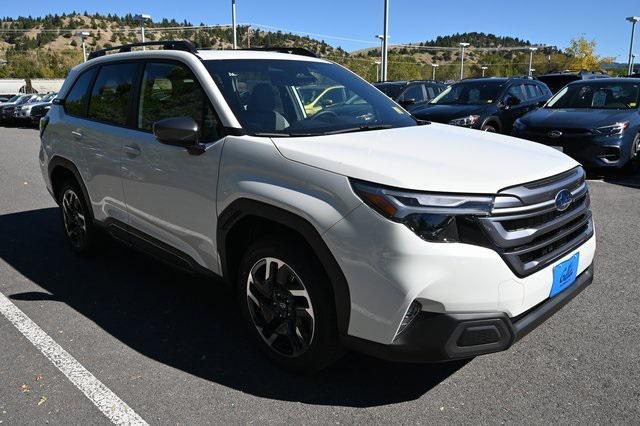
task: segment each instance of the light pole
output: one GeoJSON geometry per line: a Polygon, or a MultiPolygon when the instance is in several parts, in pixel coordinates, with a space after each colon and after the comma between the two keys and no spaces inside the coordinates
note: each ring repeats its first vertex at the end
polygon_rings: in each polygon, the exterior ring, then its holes
{"type": "Polygon", "coordinates": [[[237,41],[237,34],[236,13],[236,0],[232,0],[232,21],[233,41],[233,48],[234,50],[238,48],[237,41]]]}
{"type": "Polygon", "coordinates": [[[74,35],[81,37],[81,41],[83,56],[83,62],[87,61],[86,49],[85,40],[90,34],[89,32],[85,31],[80,31],[82,32],[78,32],[74,35]]]}
{"type": "Polygon", "coordinates": [[[382,45],[383,43],[382,54],[382,71],[381,80],[386,82],[388,73],[388,26],[389,4],[389,0],[384,0],[384,17],[383,36],[382,45]]]}
{"type": "Polygon", "coordinates": [[[631,70],[629,75],[633,74],[634,72],[634,67],[635,59],[636,55],[634,54],[632,54],[631,65],[631,70]]]}
{"type": "Polygon", "coordinates": [[[536,47],[529,47],[530,53],[529,67],[528,74],[529,77],[532,77],[532,63],[533,53],[539,49],[536,47]]]}
{"type": "MultiPolygon", "coordinates": [[[[141,42],[145,44],[145,30],[144,25],[145,21],[149,20],[150,22],[151,18],[152,17],[148,14],[137,14],[139,15],[135,15],[134,20],[139,23],[141,31],[141,42]]],[[[142,50],[146,50],[144,45],[143,47],[142,45],[142,50]]]]}
{"type": "Polygon", "coordinates": [[[485,77],[485,73],[488,68],[487,66],[483,66],[481,67],[482,71],[482,77],[485,77]]]}
{"type": "Polygon", "coordinates": [[[438,64],[433,63],[431,64],[432,68],[432,80],[436,81],[436,68],[440,65],[438,64]]]}
{"type": "Polygon", "coordinates": [[[640,21],[640,17],[636,16],[630,16],[632,17],[627,17],[626,20],[632,23],[632,27],[630,45],[629,51],[628,70],[628,74],[629,76],[632,72],[632,54],[634,42],[635,28],[636,22],[640,21]]]}
{"type": "Polygon", "coordinates": [[[471,44],[462,42],[459,44],[461,48],[461,66],[460,79],[461,81],[464,77],[464,60],[465,48],[469,46],[471,44]]]}
{"type": "Polygon", "coordinates": [[[375,61],[376,69],[376,81],[379,82],[380,80],[380,69],[381,61],[375,61]]]}

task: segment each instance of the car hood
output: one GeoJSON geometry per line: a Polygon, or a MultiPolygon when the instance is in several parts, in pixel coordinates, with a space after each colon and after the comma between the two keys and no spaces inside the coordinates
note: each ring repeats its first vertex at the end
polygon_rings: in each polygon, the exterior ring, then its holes
{"type": "Polygon", "coordinates": [[[520,119],[523,124],[533,127],[543,127],[547,128],[551,127],[566,128],[585,128],[590,129],[613,124],[620,121],[625,121],[638,116],[637,110],[623,110],[583,109],[563,109],[541,108],[528,114],[524,117],[520,119]]]}
{"type": "Polygon", "coordinates": [[[439,124],[311,137],[273,138],[274,143],[285,158],[346,176],[399,188],[426,191],[465,193],[492,194],[509,186],[533,181],[561,173],[575,167],[578,163],[556,150],[539,144],[497,134],[439,124]]]}
{"type": "Polygon", "coordinates": [[[454,119],[465,117],[474,114],[483,115],[486,111],[488,105],[446,105],[428,104],[421,108],[413,110],[412,114],[420,119],[442,123],[447,123],[454,119]]]}

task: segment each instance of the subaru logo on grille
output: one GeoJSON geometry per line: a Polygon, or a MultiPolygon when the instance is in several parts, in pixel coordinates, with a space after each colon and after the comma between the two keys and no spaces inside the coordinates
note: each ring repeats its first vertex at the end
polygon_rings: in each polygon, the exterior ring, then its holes
{"type": "Polygon", "coordinates": [[[564,189],[557,193],[555,200],[555,204],[558,211],[563,211],[567,209],[573,201],[573,197],[570,191],[564,189]]]}
{"type": "Polygon", "coordinates": [[[564,134],[560,131],[558,130],[554,130],[547,133],[550,138],[558,138],[562,136],[564,134]]]}

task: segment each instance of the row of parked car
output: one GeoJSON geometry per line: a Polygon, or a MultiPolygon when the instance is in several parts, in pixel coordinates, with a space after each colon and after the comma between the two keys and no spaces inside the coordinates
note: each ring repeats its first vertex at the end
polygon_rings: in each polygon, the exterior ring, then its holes
{"type": "Polygon", "coordinates": [[[622,169],[631,172],[637,172],[640,166],[640,79],[628,78],[611,78],[602,73],[581,72],[577,73],[557,73],[535,78],[481,78],[464,80],[448,86],[430,81],[396,82],[379,83],[375,85],[419,119],[486,131],[507,134],[541,143],[558,149],[589,167],[622,169]]]}
{"type": "Polygon", "coordinates": [[[37,126],[41,118],[45,116],[49,110],[53,100],[57,94],[56,92],[44,94],[19,94],[0,102],[0,124],[5,125],[20,125],[37,126]]]}

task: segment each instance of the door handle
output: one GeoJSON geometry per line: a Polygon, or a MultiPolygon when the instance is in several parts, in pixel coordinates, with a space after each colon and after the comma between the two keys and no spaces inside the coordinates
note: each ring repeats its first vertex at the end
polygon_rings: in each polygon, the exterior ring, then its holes
{"type": "Polygon", "coordinates": [[[82,139],[84,135],[83,134],[80,130],[75,130],[70,132],[76,139],[82,139]]]}
{"type": "Polygon", "coordinates": [[[125,145],[123,148],[123,152],[128,156],[132,158],[139,156],[141,152],[140,148],[134,145],[125,145]]]}

